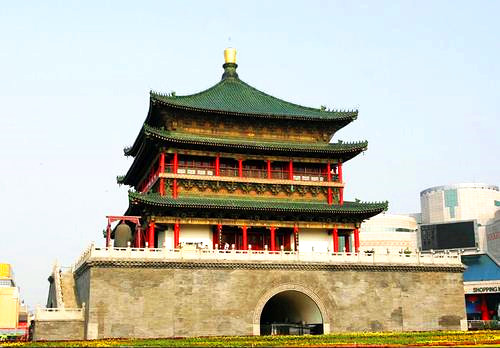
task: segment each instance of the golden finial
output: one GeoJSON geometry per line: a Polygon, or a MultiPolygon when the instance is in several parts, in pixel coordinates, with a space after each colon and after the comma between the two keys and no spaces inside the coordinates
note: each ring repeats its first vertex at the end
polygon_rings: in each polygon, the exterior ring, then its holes
{"type": "Polygon", "coordinates": [[[224,51],[225,64],[226,63],[231,63],[235,64],[236,62],[236,49],[234,48],[226,48],[224,51]]]}

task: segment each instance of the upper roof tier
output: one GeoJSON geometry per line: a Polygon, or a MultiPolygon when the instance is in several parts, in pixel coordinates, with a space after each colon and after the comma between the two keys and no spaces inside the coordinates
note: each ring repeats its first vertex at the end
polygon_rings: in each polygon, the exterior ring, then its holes
{"type": "MultiPolygon", "coordinates": [[[[363,141],[348,143],[341,142],[333,143],[304,143],[290,142],[257,140],[240,137],[230,137],[210,136],[163,130],[144,124],[143,128],[140,135],[149,138],[161,140],[167,144],[174,144],[179,146],[179,144],[192,145],[209,146],[214,149],[230,149],[230,151],[254,150],[260,153],[270,151],[274,153],[299,154],[306,156],[315,154],[324,157],[328,158],[332,156],[337,156],[345,162],[367,149],[368,141],[363,141]]],[[[124,149],[125,156],[136,156],[142,143],[142,138],[141,141],[136,141],[132,147],[124,149]]]]}
{"type": "Polygon", "coordinates": [[[348,111],[328,110],[321,108],[311,108],[288,102],[265,93],[240,80],[236,72],[237,64],[232,62],[227,62],[223,65],[224,69],[224,73],[220,82],[209,88],[201,92],[192,95],[178,96],[174,94],[163,94],[152,92],[150,94],[152,102],[158,102],[174,107],[196,111],[221,113],[221,114],[248,115],[259,117],[266,117],[290,119],[313,120],[322,120],[351,121],[357,118],[358,112],[357,110],[348,111]]]}

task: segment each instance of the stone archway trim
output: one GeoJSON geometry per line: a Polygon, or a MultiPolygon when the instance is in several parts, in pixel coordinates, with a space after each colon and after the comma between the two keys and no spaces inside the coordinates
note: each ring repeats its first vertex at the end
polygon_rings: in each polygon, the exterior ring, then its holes
{"type": "Polygon", "coordinates": [[[326,308],[323,303],[319,296],[318,296],[311,290],[303,286],[295,284],[285,284],[275,287],[265,292],[260,298],[255,308],[253,318],[253,335],[260,336],[260,323],[261,315],[265,305],[271,298],[279,293],[292,290],[300,292],[306,295],[312,299],[318,307],[322,317],[323,323],[323,333],[326,334],[330,332],[330,328],[329,317],[326,308]]]}

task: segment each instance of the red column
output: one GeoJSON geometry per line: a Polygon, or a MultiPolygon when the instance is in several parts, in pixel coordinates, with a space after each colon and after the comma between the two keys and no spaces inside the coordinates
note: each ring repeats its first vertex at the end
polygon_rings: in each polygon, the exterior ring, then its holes
{"type": "Polygon", "coordinates": [[[248,248],[247,231],[247,227],[248,226],[244,225],[242,227],[242,237],[243,243],[242,250],[247,250],[248,248]]]}
{"type": "Polygon", "coordinates": [[[272,179],[271,165],[271,161],[269,160],[267,160],[267,177],[268,179],[272,179]]]}
{"type": "Polygon", "coordinates": [[[270,244],[271,251],[275,251],[276,247],[275,246],[275,228],[276,227],[272,226],[270,228],[270,232],[271,246],[270,244]]]}
{"type": "Polygon", "coordinates": [[[135,242],[134,245],[137,248],[141,248],[142,240],[142,228],[140,226],[136,226],[135,242]]]}
{"type": "MultiPolygon", "coordinates": [[[[165,172],[165,156],[164,152],[161,152],[160,154],[159,165],[159,175],[165,172]]],[[[161,196],[164,196],[165,194],[165,179],[162,177],[160,177],[159,184],[159,192],[161,196]]]]}
{"type": "Polygon", "coordinates": [[[239,159],[238,162],[238,175],[241,179],[243,176],[243,162],[242,164],[243,160],[241,159],[239,159]]]}
{"type": "Polygon", "coordinates": [[[180,225],[178,221],[174,224],[174,249],[178,248],[179,244],[180,229],[180,225]]]}
{"type": "Polygon", "coordinates": [[[338,251],[339,244],[338,231],[337,227],[335,227],[332,232],[333,240],[333,252],[337,253],[339,250],[338,251]]]}
{"type": "Polygon", "coordinates": [[[217,154],[215,160],[215,176],[220,176],[220,156],[221,155],[217,154]]]}
{"type": "MultiPolygon", "coordinates": [[[[333,201],[333,197],[332,188],[330,187],[328,187],[327,192],[327,201],[329,205],[332,205],[333,201]]],[[[327,173],[327,181],[330,182],[331,182],[331,167],[330,163],[327,163],[326,169],[327,173]]]]}
{"type": "Polygon", "coordinates": [[[111,231],[111,225],[108,223],[106,231],[106,247],[110,247],[111,231]]]}
{"type": "Polygon", "coordinates": [[[289,162],[289,180],[293,180],[293,162],[291,159],[289,162]]]}
{"type": "Polygon", "coordinates": [[[339,159],[338,162],[337,168],[338,180],[339,182],[343,182],[342,167],[342,160],[339,159]]]}
{"type": "Polygon", "coordinates": [[[343,188],[341,188],[343,187],[339,188],[339,204],[342,205],[343,205],[344,201],[343,196],[343,188]]]}
{"type": "Polygon", "coordinates": [[[220,244],[222,239],[222,224],[218,224],[217,227],[217,244],[219,245],[219,249],[223,248],[222,247],[220,244]]]}
{"type": "Polygon", "coordinates": [[[178,153],[176,152],[174,152],[173,163],[173,173],[176,174],[177,174],[178,170],[178,153]]]}
{"type": "Polygon", "coordinates": [[[148,245],[150,249],[153,248],[154,248],[155,236],[155,224],[154,222],[150,222],[149,226],[148,237],[148,245]]]}
{"type": "Polygon", "coordinates": [[[360,247],[359,238],[359,230],[357,227],[354,231],[354,248],[356,253],[360,252],[359,251],[359,245],[360,247]]]}
{"type": "Polygon", "coordinates": [[[344,242],[345,246],[345,250],[346,252],[350,252],[350,246],[349,239],[349,235],[345,235],[344,238],[345,244],[344,242]]]}
{"type": "MultiPolygon", "coordinates": [[[[173,163],[173,173],[176,174],[177,174],[178,168],[178,156],[177,152],[174,152],[173,163]]],[[[172,195],[175,200],[178,196],[177,181],[178,180],[174,178],[173,180],[172,195]]]]}
{"type": "Polygon", "coordinates": [[[294,238],[294,249],[297,253],[298,245],[298,236],[299,230],[297,225],[294,225],[294,232],[293,230],[294,238]]]}

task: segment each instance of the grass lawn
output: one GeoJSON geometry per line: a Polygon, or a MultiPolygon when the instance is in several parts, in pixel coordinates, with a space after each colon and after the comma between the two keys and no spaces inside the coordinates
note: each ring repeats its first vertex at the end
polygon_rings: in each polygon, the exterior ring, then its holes
{"type": "Polygon", "coordinates": [[[467,332],[457,331],[433,331],[431,332],[394,332],[372,333],[339,333],[324,335],[308,336],[234,336],[155,339],[112,339],[88,341],[41,342],[27,343],[3,343],[2,346],[36,347],[67,346],[76,347],[80,346],[97,347],[128,346],[143,346],[152,347],[156,346],[169,347],[316,347],[339,346],[449,346],[500,346],[500,331],[471,331],[467,332]]]}

